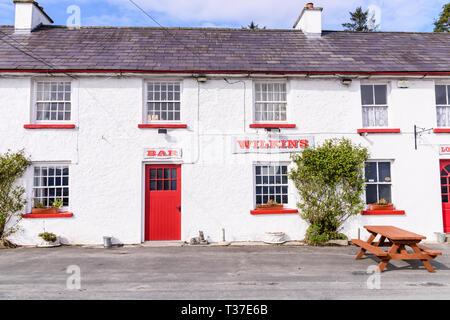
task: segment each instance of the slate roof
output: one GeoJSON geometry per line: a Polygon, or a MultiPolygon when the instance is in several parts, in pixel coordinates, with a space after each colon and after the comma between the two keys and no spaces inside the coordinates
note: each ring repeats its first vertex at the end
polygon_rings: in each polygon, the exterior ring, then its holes
{"type": "Polygon", "coordinates": [[[337,31],[324,31],[321,39],[309,39],[299,30],[260,30],[193,28],[173,28],[169,29],[155,28],[85,27],[73,30],[60,26],[45,26],[29,34],[14,34],[14,26],[0,26],[0,70],[23,69],[94,70],[177,71],[228,71],[263,72],[450,72],[450,33],[425,33],[379,32],[370,33],[337,31]],[[45,61],[45,63],[29,57],[27,53],[45,61]]]}

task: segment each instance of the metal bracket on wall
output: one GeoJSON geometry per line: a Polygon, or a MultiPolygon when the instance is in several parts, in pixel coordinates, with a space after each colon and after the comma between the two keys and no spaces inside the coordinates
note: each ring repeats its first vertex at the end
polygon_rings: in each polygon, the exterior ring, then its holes
{"type": "Polygon", "coordinates": [[[428,129],[419,127],[416,125],[414,125],[414,136],[415,150],[417,150],[417,137],[421,135],[421,134],[425,132],[429,132],[433,130],[435,128],[432,128],[428,129]]]}

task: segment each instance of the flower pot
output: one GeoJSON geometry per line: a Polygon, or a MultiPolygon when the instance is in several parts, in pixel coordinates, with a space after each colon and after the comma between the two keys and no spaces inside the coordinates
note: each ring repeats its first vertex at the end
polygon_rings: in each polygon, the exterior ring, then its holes
{"type": "Polygon", "coordinates": [[[266,234],[264,242],[270,244],[281,244],[286,242],[285,235],[285,233],[283,232],[266,232],[266,234]]]}
{"type": "Polygon", "coordinates": [[[50,208],[32,208],[31,214],[57,214],[59,210],[58,209],[53,207],[48,207],[50,208]]]}
{"type": "Polygon", "coordinates": [[[41,243],[40,243],[36,246],[42,248],[56,247],[61,246],[59,239],[55,239],[57,240],[53,242],[42,240],[41,243]]]}
{"type": "Polygon", "coordinates": [[[276,205],[272,205],[260,204],[262,205],[257,205],[257,210],[279,210],[283,209],[283,205],[282,204],[276,205]]]}
{"type": "Polygon", "coordinates": [[[391,202],[390,204],[382,205],[373,204],[369,204],[369,210],[393,210],[394,208],[394,206],[391,202]]]}

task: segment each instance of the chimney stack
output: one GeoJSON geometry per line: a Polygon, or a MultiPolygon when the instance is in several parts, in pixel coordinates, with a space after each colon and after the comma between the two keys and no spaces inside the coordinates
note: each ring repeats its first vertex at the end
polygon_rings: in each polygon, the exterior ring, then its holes
{"type": "Polygon", "coordinates": [[[42,25],[48,25],[53,23],[53,21],[45,12],[42,7],[40,7],[38,3],[32,0],[14,0],[15,8],[15,33],[31,33],[35,29],[42,25]]]}
{"type": "Polygon", "coordinates": [[[320,38],[322,33],[322,12],[323,8],[318,7],[314,7],[313,3],[307,3],[304,9],[303,9],[294,26],[295,29],[300,30],[308,37],[315,38],[320,38]]]}

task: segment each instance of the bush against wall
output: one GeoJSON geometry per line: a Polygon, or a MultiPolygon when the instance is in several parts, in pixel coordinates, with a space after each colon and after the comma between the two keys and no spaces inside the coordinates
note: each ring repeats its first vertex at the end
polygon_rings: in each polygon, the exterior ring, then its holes
{"type": "Polygon", "coordinates": [[[31,163],[29,159],[25,157],[23,149],[21,151],[14,153],[8,151],[0,156],[0,244],[7,245],[11,244],[6,239],[8,236],[17,231],[18,222],[21,220],[21,211],[27,202],[24,196],[26,190],[21,186],[17,185],[17,180],[22,177],[26,169],[31,163]]]}
{"type": "Polygon", "coordinates": [[[338,234],[343,222],[353,215],[359,214],[365,205],[362,197],[364,190],[364,164],[369,156],[368,149],[359,145],[355,145],[347,138],[326,140],[322,145],[306,149],[300,154],[294,154],[292,158],[297,167],[289,172],[289,176],[296,186],[301,200],[297,205],[301,213],[301,217],[310,224],[306,236],[306,241],[315,244],[322,243],[332,239],[345,239],[344,235],[338,234]]]}

